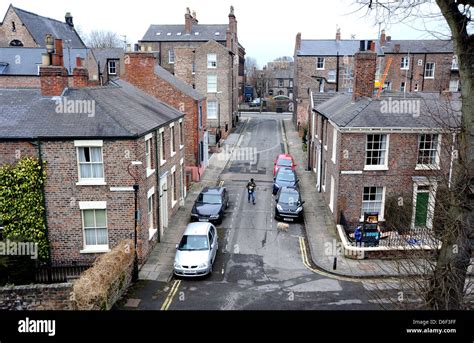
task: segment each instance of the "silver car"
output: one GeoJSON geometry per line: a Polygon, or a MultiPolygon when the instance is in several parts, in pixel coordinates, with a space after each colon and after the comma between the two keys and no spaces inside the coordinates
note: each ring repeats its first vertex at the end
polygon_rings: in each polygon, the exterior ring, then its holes
{"type": "Polygon", "coordinates": [[[174,273],[179,276],[194,277],[206,275],[212,273],[213,264],[215,260],[218,248],[218,243],[217,230],[213,224],[206,222],[199,222],[197,223],[190,223],[187,227],[180,242],[176,247],[176,252],[174,264],[174,273]]]}

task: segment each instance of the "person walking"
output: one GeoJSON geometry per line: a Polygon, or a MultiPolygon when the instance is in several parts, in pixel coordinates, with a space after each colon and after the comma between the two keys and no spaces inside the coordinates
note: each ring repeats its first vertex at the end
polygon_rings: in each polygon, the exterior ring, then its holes
{"type": "Polygon", "coordinates": [[[256,185],[253,178],[247,183],[246,189],[247,187],[248,193],[248,200],[249,204],[251,199],[254,206],[256,202],[255,197],[255,195],[256,185]]]}

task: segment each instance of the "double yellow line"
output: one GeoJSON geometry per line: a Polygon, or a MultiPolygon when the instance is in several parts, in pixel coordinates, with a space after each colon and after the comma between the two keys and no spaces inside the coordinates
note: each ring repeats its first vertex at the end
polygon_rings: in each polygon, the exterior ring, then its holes
{"type": "Polygon", "coordinates": [[[167,311],[169,308],[177,292],[181,282],[181,280],[175,280],[167,297],[161,308],[162,311],[167,311]]]}
{"type": "Polygon", "coordinates": [[[305,242],[304,237],[299,236],[299,242],[302,261],[306,268],[314,273],[318,274],[325,277],[335,279],[340,281],[361,282],[361,280],[345,277],[343,277],[332,274],[319,270],[312,268],[310,263],[309,260],[305,242]]]}

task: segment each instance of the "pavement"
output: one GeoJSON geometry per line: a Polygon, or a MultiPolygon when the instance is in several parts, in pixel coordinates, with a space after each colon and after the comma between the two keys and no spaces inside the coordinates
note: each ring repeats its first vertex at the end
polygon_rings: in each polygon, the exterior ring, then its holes
{"type": "Polygon", "coordinates": [[[173,277],[173,266],[176,249],[176,244],[178,244],[190,220],[190,216],[191,210],[196,199],[203,188],[217,186],[220,182],[220,175],[228,163],[229,159],[229,154],[237,144],[247,121],[240,121],[235,129],[221,144],[221,152],[212,154],[209,160],[209,165],[206,169],[200,182],[192,183],[188,190],[184,204],[172,218],[160,241],[155,247],[144,265],[142,265],[139,274],[139,279],[156,281],[167,282],[173,277]]]}
{"type": "MultiPolygon", "coordinates": [[[[314,267],[330,274],[340,276],[352,278],[367,278],[400,277],[417,274],[428,267],[428,262],[424,260],[415,261],[380,259],[369,259],[359,260],[347,258],[336,248],[341,247],[335,224],[328,206],[324,201],[322,195],[316,191],[316,174],[306,170],[307,164],[307,153],[302,150],[302,140],[291,121],[283,121],[289,153],[299,162],[296,171],[299,179],[302,198],[306,201],[305,210],[306,243],[309,248],[310,254],[314,267]],[[334,260],[337,256],[336,267],[334,269],[334,260]]],[[[472,275],[472,264],[468,274],[472,275]]]]}

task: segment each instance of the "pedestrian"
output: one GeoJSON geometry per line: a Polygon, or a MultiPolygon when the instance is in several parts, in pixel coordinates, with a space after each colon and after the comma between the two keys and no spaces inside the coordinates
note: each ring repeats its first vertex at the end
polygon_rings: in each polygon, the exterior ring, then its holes
{"type": "Polygon", "coordinates": [[[255,199],[255,195],[256,185],[253,178],[251,178],[250,182],[248,182],[246,187],[248,191],[248,204],[252,198],[252,202],[254,206],[256,201],[255,199]]]}

